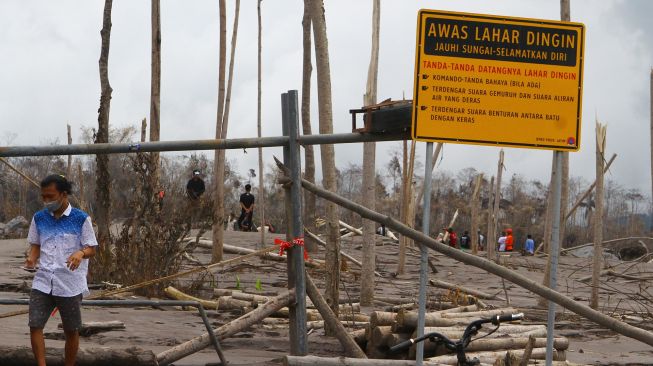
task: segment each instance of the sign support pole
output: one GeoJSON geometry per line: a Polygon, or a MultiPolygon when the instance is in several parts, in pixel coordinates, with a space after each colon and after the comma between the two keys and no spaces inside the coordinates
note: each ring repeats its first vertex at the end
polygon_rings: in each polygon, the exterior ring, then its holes
{"type": "MultiPolygon", "coordinates": [[[[553,219],[550,243],[551,268],[550,275],[550,289],[555,290],[557,286],[557,272],[559,251],[561,212],[562,169],[562,164],[563,152],[559,151],[554,151],[554,158],[555,164],[553,185],[551,194],[553,194],[553,219]]],[[[546,356],[546,365],[551,366],[553,359],[553,351],[555,319],[555,310],[556,306],[554,302],[549,301],[548,306],[546,356]]]]}
{"type": "MultiPolygon", "coordinates": [[[[424,335],[425,319],[426,297],[426,289],[428,277],[428,249],[420,244],[420,281],[418,305],[418,314],[417,337],[424,335]]],[[[430,207],[432,184],[432,173],[431,168],[433,157],[433,142],[428,142],[426,146],[424,186],[423,207],[423,211],[422,232],[428,236],[429,235],[430,213],[430,207]]],[[[419,342],[416,348],[416,366],[422,366],[423,360],[424,342],[419,342]]]]}

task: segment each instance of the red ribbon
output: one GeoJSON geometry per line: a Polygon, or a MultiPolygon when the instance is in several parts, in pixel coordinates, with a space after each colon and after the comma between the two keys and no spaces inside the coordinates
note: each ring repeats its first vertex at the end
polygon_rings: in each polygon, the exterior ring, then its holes
{"type": "MultiPolygon", "coordinates": [[[[283,256],[285,251],[286,251],[294,246],[304,246],[304,239],[302,238],[296,238],[291,241],[293,242],[288,242],[280,239],[276,237],[274,241],[275,245],[280,245],[280,251],[278,255],[283,256]]],[[[309,259],[308,253],[304,248],[304,259],[307,260],[309,259]]]]}

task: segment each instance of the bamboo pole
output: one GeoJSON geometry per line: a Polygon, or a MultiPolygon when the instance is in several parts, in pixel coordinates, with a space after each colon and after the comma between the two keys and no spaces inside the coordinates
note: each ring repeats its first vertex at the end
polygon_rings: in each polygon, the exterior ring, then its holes
{"type": "Polygon", "coordinates": [[[395,220],[391,217],[366,209],[365,207],[331,192],[322,189],[303,179],[302,186],[316,195],[355,212],[361,216],[383,224],[433,250],[444,254],[465,264],[474,266],[507,280],[563,307],[594,322],[625,336],[638,340],[649,345],[653,346],[653,333],[630,325],[594,310],[556,291],[550,289],[514,271],[487,260],[447,246],[426,235],[407,226],[395,220]]]}

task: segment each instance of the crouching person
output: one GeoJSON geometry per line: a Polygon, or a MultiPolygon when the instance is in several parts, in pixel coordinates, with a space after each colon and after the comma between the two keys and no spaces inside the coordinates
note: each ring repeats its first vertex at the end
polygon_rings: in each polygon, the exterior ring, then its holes
{"type": "Polygon", "coordinates": [[[25,264],[26,268],[38,268],[33,280],[29,308],[29,322],[31,343],[34,356],[39,366],[45,366],[45,346],[43,328],[56,307],[61,317],[65,335],[65,366],[75,365],[79,344],[79,330],[81,326],[81,297],[88,294],[87,280],[88,258],[94,257],[98,245],[89,215],[69,204],[68,197],[71,193],[71,183],[62,175],[50,175],[41,182],[41,196],[44,203],[44,209],[36,213],[32,219],[28,235],[29,253],[25,264]]]}

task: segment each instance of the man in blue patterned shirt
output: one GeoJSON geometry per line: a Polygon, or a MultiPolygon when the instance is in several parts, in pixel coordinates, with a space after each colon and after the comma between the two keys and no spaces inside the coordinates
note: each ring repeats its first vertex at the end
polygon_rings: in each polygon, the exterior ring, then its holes
{"type": "Polygon", "coordinates": [[[95,256],[97,243],[90,217],[85,212],[72,207],[68,201],[68,197],[71,193],[71,183],[62,175],[50,175],[41,182],[41,194],[45,208],[34,215],[28,234],[29,254],[25,264],[26,268],[35,268],[38,260],[39,267],[34,278],[30,295],[29,322],[32,350],[39,366],[45,366],[45,347],[43,328],[56,307],[60,313],[66,339],[65,346],[65,366],[74,366],[79,345],[79,330],[81,326],[81,297],[88,294],[87,282],[88,258],[95,256]]]}

